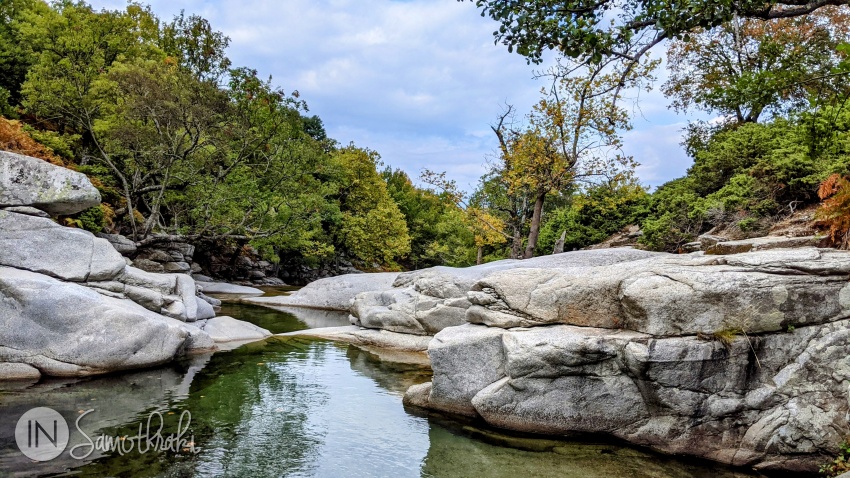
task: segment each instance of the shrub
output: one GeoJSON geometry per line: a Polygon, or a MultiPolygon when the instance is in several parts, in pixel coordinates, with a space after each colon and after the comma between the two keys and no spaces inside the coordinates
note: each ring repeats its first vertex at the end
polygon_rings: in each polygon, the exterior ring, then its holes
{"type": "Polygon", "coordinates": [[[816,226],[826,230],[833,244],[846,249],[850,243],[850,182],[847,177],[834,173],[822,182],[818,190],[818,194],[822,202],[815,216],[816,226]]]}
{"type": "Polygon", "coordinates": [[[820,473],[828,477],[836,477],[846,472],[850,471],[850,445],[846,440],[840,444],[838,456],[831,462],[820,467],[820,473]]]}

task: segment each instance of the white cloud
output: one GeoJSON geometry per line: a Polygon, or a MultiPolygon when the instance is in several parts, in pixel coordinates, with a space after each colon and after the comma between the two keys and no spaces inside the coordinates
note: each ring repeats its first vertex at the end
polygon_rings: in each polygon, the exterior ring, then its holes
{"type": "MultiPolygon", "coordinates": [[[[330,135],[344,144],[350,142],[379,151],[387,164],[406,170],[415,180],[422,167],[445,171],[463,187],[473,186],[484,169],[485,157],[494,151],[497,141],[488,127],[506,102],[515,105],[520,113],[530,110],[543,83],[532,79],[535,68],[518,55],[508,53],[503,45],[493,45],[492,31],[498,26],[488,18],[482,18],[472,2],[417,0],[401,1],[379,0],[245,0],[237,2],[220,0],[149,0],[157,15],[167,19],[181,10],[202,15],[232,39],[229,53],[236,65],[253,67],[263,75],[273,75],[275,83],[287,91],[298,90],[314,114],[321,116],[330,135]]],[[[656,91],[641,95],[641,116],[635,119],[636,130],[626,134],[626,149],[645,165],[638,171],[643,181],[653,185],[681,174],[684,154],[678,144],[681,120],[666,109],[667,101],[656,91]]],[[[122,8],[125,0],[92,0],[95,7],[122,8]]]]}

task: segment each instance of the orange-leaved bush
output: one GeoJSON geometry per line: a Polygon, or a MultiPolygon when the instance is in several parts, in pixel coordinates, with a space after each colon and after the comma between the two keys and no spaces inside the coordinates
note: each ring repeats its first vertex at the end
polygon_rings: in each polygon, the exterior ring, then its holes
{"type": "Polygon", "coordinates": [[[4,150],[33,157],[39,158],[56,165],[61,166],[65,166],[63,160],[48,147],[38,142],[29,135],[23,128],[20,122],[0,117],[0,150],[4,150]]]}
{"type": "Polygon", "coordinates": [[[815,225],[827,231],[833,244],[844,249],[850,247],[850,181],[847,176],[833,174],[820,184],[818,194],[822,202],[815,215],[815,225]]]}

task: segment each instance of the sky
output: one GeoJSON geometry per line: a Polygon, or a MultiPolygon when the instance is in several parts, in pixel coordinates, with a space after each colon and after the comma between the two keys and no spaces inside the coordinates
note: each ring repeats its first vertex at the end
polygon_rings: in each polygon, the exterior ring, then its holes
{"type": "MultiPolygon", "coordinates": [[[[289,93],[296,89],[312,113],[320,116],[330,137],[344,145],[350,142],[379,152],[385,165],[403,169],[416,181],[423,168],[445,173],[463,189],[471,192],[496,150],[497,140],[489,126],[508,103],[522,113],[530,111],[546,81],[534,79],[535,73],[553,62],[551,57],[542,65],[529,65],[521,55],[509,53],[504,45],[495,45],[492,34],[499,24],[481,16],[471,1],[439,0],[147,0],[156,15],[167,20],[183,10],[188,14],[199,14],[232,39],[228,53],[234,65],[253,68],[289,93]]],[[[639,161],[638,176],[646,186],[656,186],[683,175],[691,162],[680,145],[682,129],[692,117],[676,114],[667,108],[669,101],[657,90],[666,75],[662,69],[654,91],[640,94],[639,110],[634,110],[633,129],[623,134],[625,152],[639,161]]],[[[94,8],[123,9],[126,0],[88,0],[94,8]]]]}

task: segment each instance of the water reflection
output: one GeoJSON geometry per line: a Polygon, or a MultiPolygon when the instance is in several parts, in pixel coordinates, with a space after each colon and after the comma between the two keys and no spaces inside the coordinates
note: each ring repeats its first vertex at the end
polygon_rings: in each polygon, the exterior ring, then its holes
{"type": "MultiPolygon", "coordinates": [[[[230,351],[195,357],[158,369],[84,380],[42,382],[26,388],[5,390],[0,397],[0,442],[0,476],[54,476],[69,469],[72,476],[192,477],[197,476],[255,477],[280,476],[390,476],[394,477],[543,476],[607,477],[612,476],[664,477],[705,476],[719,477],[746,476],[704,464],[691,464],[612,444],[589,444],[504,435],[473,423],[402,408],[401,395],[411,385],[431,379],[422,355],[391,353],[299,337],[275,337],[230,351]],[[46,464],[32,464],[17,451],[11,430],[19,415],[37,404],[57,409],[71,422],[81,409],[96,408],[85,428],[91,434],[132,435],[151,410],[163,411],[167,424],[163,434],[175,433],[180,412],[187,409],[193,415],[190,429],[200,453],[107,454],[83,463],[64,456],[46,464]]],[[[300,317],[247,305],[226,305],[228,314],[280,332],[307,328],[306,320],[340,320],[310,311],[300,317]]],[[[72,436],[72,445],[81,438],[72,436]]]]}

